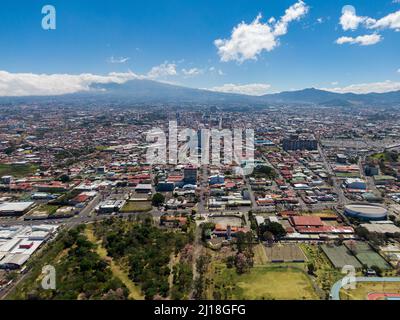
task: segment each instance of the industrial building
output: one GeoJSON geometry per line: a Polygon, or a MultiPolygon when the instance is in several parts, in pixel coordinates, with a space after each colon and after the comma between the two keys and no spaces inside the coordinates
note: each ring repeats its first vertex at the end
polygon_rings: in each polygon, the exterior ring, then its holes
{"type": "Polygon", "coordinates": [[[400,228],[395,225],[392,221],[376,221],[371,223],[365,224],[361,224],[361,226],[368,230],[370,232],[381,234],[393,234],[400,233],[400,228]]]}
{"type": "Polygon", "coordinates": [[[111,213],[118,212],[121,210],[124,205],[126,201],[124,200],[108,200],[102,202],[97,206],[95,210],[100,214],[107,214],[111,213]]]}
{"type": "Polygon", "coordinates": [[[152,185],[150,184],[138,184],[135,188],[135,192],[138,193],[151,193],[152,191],[152,185]]]}
{"type": "Polygon", "coordinates": [[[21,268],[36,250],[41,247],[41,245],[50,239],[56,232],[59,226],[55,225],[37,225],[35,226],[16,226],[0,227],[0,269],[17,269],[21,268]]]}
{"type": "Polygon", "coordinates": [[[24,214],[30,210],[34,205],[34,202],[5,202],[1,204],[0,205],[0,216],[20,216],[24,214]]]}

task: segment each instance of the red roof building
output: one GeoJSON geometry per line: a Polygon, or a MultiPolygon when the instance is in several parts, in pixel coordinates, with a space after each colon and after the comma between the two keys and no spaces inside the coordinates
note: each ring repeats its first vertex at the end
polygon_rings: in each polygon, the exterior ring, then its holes
{"type": "Polygon", "coordinates": [[[324,225],[320,217],[308,216],[294,216],[290,217],[290,222],[295,228],[300,227],[320,227],[324,226],[324,225]]]}

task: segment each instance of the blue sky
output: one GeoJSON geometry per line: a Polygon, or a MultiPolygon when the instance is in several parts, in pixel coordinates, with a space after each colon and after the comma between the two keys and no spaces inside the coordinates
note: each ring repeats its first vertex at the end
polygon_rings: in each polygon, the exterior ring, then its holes
{"type": "Polygon", "coordinates": [[[88,74],[92,76],[103,76],[102,81],[113,81],[121,76],[124,81],[129,78],[126,74],[193,87],[256,94],[309,87],[326,88],[340,92],[388,91],[400,89],[400,1],[392,0],[220,0],[115,0],[111,1],[69,0],[3,0],[0,15],[0,95],[14,92],[18,96],[30,91],[46,94],[51,89],[39,87],[59,81],[67,83],[70,87],[61,89],[60,93],[80,87],[85,88],[91,80],[71,77],[65,79],[60,76],[88,74]],[[52,4],[56,10],[57,30],[42,30],[42,6],[52,4]],[[291,18],[284,10],[299,8],[291,18]],[[276,31],[283,22],[285,31],[276,31]],[[237,37],[232,33],[235,27],[239,28],[237,37]],[[346,8],[343,12],[344,5],[351,5],[353,9],[346,8]],[[263,16],[255,23],[258,13],[263,16]],[[276,20],[268,22],[272,16],[276,20]]]}

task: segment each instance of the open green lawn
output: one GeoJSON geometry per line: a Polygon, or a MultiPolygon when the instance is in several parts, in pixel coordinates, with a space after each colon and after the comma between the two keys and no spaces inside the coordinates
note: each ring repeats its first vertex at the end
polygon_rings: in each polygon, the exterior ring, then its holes
{"type": "Polygon", "coordinates": [[[276,266],[272,265],[262,266],[256,266],[248,273],[239,276],[234,269],[228,269],[224,264],[217,264],[214,269],[214,274],[213,279],[214,285],[213,292],[213,298],[230,299],[261,300],[265,299],[270,300],[274,299],[279,300],[308,300],[319,299],[307,274],[303,270],[296,268],[276,266]]]}
{"type": "Polygon", "coordinates": [[[12,164],[0,164],[0,176],[9,175],[10,175],[17,178],[22,177],[33,174],[37,169],[37,166],[36,166],[29,164],[14,165],[12,164]]]}
{"type": "Polygon", "coordinates": [[[59,207],[59,206],[47,204],[43,204],[36,208],[35,207],[35,211],[44,211],[51,215],[55,213],[59,207]]]}
{"type": "Polygon", "coordinates": [[[151,210],[152,209],[151,202],[147,201],[127,201],[125,205],[122,207],[121,212],[147,212],[151,210]]]}
{"type": "Polygon", "coordinates": [[[380,153],[377,153],[369,157],[372,159],[377,160],[382,160],[386,162],[393,161],[393,159],[391,157],[391,153],[389,152],[384,152],[380,153]]]}
{"type": "Polygon", "coordinates": [[[336,176],[340,178],[358,178],[360,177],[360,173],[356,172],[351,172],[347,173],[336,173],[336,176]]]}

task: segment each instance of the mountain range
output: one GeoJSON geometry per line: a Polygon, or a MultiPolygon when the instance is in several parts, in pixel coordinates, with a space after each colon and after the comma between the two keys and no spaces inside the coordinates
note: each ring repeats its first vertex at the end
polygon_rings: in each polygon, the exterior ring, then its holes
{"type": "Polygon", "coordinates": [[[348,107],[361,105],[376,106],[400,106],[400,91],[381,93],[356,94],[352,93],[338,93],[311,88],[301,90],[284,92],[259,96],[252,96],[240,94],[218,92],[201,89],[196,89],[149,80],[134,79],[121,84],[114,83],[102,84],[99,83],[91,85],[91,90],[77,93],[58,96],[40,97],[1,97],[0,102],[5,103],[15,102],[44,101],[62,101],[62,102],[87,100],[93,102],[116,102],[123,101],[127,103],[182,103],[205,104],[254,105],[277,104],[289,104],[293,103],[308,104],[324,106],[335,106],[348,107]]]}

